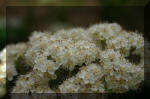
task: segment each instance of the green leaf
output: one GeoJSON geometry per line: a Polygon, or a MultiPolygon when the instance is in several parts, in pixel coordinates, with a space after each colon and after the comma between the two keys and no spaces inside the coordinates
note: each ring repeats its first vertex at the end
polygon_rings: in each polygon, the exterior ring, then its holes
{"type": "Polygon", "coordinates": [[[22,56],[18,57],[19,58],[15,61],[15,65],[16,71],[20,74],[25,75],[27,73],[31,70],[32,70],[31,66],[27,65],[25,62],[24,58],[22,56]]]}
{"type": "MultiPolygon", "coordinates": [[[[70,71],[70,70],[66,68],[62,68],[62,67],[61,65],[59,69],[55,71],[55,75],[58,77],[55,79],[50,79],[49,82],[49,87],[53,89],[57,89],[59,85],[63,83],[63,81],[64,81],[69,78],[76,75],[79,71],[82,66],[76,65],[72,71],[70,71]]],[[[84,64],[83,66],[85,66],[84,64]]]]}
{"type": "Polygon", "coordinates": [[[141,57],[141,55],[139,54],[135,54],[133,53],[136,49],[135,45],[134,47],[133,45],[130,49],[130,51],[129,56],[125,57],[127,59],[132,63],[136,64],[136,65],[140,63],[141,57]]]}

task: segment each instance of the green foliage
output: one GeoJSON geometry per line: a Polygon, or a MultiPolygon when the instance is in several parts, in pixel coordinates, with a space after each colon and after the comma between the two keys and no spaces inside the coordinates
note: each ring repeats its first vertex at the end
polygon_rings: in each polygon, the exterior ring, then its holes
{"type": "Polygon", "coordinates": [[[53,59],[52,58],[51,55],[47,56],[48,61],[49,60],[53,59]]]}
{"type": "Polygon", "coordinates": [[[61,67],[59,69],[55,71],[55,73],[57,77],[56,79],[53,79],[49,81],[49,84],[50,88],[54,89],[58,88],[59,85],[63,83],[63,81],[67,79],[69,76],[69,72],[71,72],[67,69],[65,69],[61,67]]]}
{"type": "Polygon", "coordinates": [[[69,76],[71,77],[76,75],[79,71],[82,66],[76,65],[72,71],[71,72],[69,76]]]}
{"type": "Polygon", "coordinates": [[[62,66],[57,70],[55,71],[55,75],[58,77],[55,79],[51,79],[49,80],[49,84],[50,88],[55,89],[57,89],[59,85],[63,83],[63,81],[64,81],[69,78],[76,75],[79,71],[82,66],[76,65],[72,71],[71,71],[68,69],[62,68],[62,66]]]}
{"type": "Polygon", "coordinates": [[[102,49],[103,51],[105,49],[106,45],[106,39],[102,40],[100,42],[102,49]]]}
{"type": "Polygon", "coordinates": [[[24,58],[20,56],[21,57],[17,57],[19,58],[15,61],[15,65],[16,71],[20,74],[25,75],[27,73],[31,70],[32,70],[31,66],[29,66],[25,63],[24,58]]]}
{"type": "Polygon", "coordinates": [[[48,57],[47,55],[47,60],[53,60],[53,62],[56,62],[55,59],[52,58],[50,54],[48,57]]]}
{"type": "Polygon", "coordinates": [[[104,87],[105,91],[109,93],[113,93],[112,90],[113,89],[108,89],[107,87],[107,83],[105,79],[105,75],[102,79],[104,84],[104,87]]]}
{"type": "Polygon", "coordinates": [[[100,61],[100,59],[96,59],[96,60],[91,63],[99,63],[100,61]]]}
{"type": "Polygon", "coordinates": [[[106,46],[107,46],[106,41],[106,39],[104,37],[100,36],[98,32],[95,32],[93,35],[93,39],[95,42],[97,46],[98,46],[103,50],[105,50],[106,46]]]}
{"type": "Polygon", "coordinates": [[[98,40],[94,40],[96,41],[96,45],[100,47],[101,47],[102,51],[103,50],[105,49],[107,45],[106,44],[106,40],[104,39],[105,40],[96,39],[98,40]]]}
{"type": "Polygon", "coordinates": [[[24,75],[29,72],[31,71],[29,70],[32,70],[31,66],[27,65],[25,62],[23,57],[21,56],[19,57],[18,58],[15,62],[15,66],[16,70],[18,73],[18,75],[14,76],[12,81],[8,81],[10,80],[6,79],[6,88],[8,92],[12,92],[11,91],[13,87],[14,86],[15,86],[17,78],[18,80],[19,75],[24,75]]]}
{"type": "Polygon", "coordinates": [[[134,46],[130,48],[129,56],[126,57],[126,59],[127,59],[131,62],[137,65],[138,64],[140,63],[141,57],[139,54],[136,54],[132,53],[136,50],[136,46],[135,48],[134,46]]]}

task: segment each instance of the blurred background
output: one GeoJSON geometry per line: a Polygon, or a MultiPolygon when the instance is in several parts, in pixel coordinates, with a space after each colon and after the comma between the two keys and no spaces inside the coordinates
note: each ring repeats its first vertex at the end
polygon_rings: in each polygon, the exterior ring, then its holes
{"type": "Polygon", "coordinates": [[[18,4],[25,3],[29,3],[27,4],[32,3],[34,5],[38,4],[42,5],[41,4],[47,5],[48,4],[55,4],[53,5],[58,4],[56,5],[60,4],[61,5],[66,4],[70,3],[68,4],[74,5],[78,4],[79,5],[98,5],[96,4],[105,5],[112,5],[110,6],[115,5],[144,5],[150,0],[6,0],[7,3],[11,4],[20,3],[18,4]]]}
{"type": "MultiPolygon", "coordinates": [[[[117,22],[122,25],[126,29],[135,31],[136,30],[140,32],[143,32],[144,28],[144,6],[149,1],[147,0],[20,0],[6,0],[6,6],[7,4],[6,12],[6,16],[0,12],[0,50],[9,43],[14,43],[22,41],[27,41],[29,36],[34,30],[45,31],[45,30],[52,31],[63,28],[80,27],[87,27],[93,24],[103,22],[117,22]],[[28,5],[30,5],[30,7],[24,7],[28,5]],[[7,33],[7,38],[6,35],[6,31],[7,33]],[[6,23],[5,19],[7,19],[6,23]],[[99,5],[101,6],[96,6],[99,5]],[[6,29],[5,27],[6,24],[6,29]]],[[[3,0],[0,0],[0,4],[3,4],[3,0]]]]}
{"type": "MultiPolygon", "coordinates": [[[[6,19],[5,21],[6,17],[5,14],[5,10],[1,5],[0,7],[0,52],[1,50],[6,44],[6,19]]],[[[1,0],[0,3],[1,4],[1,0]]]]}
{"type": "MultiPolygon", "coordinates": [[[[93,24],[107,22],[116,22],[118,23],[124,28],[131,31],[138,31],[143,34],[144,28],[144,7],[138,6],[123,6],[73,6],[40,6],[36,7],[30,6],[31,7],[19,6],[8,6],[6,10],[6,20],[7,18],[6,24],[7,40],[7,44],[20,42],[23,41],[27,41],[32,32],[36,30],[37,31],[47,31],[54,32],[63,28],[82,27],[86,28],[93,24]]],[[[4,37],[5,32],[2,28],[1,30],[3,35],[2,36],[4,37]]]]}

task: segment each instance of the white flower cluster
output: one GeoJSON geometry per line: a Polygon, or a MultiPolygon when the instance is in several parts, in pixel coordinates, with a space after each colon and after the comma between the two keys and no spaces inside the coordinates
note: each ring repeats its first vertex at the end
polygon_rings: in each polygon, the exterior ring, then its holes
{"type": "Polygon", "coordinates": [[[95,92],[104,93],[104,86],[102,78],[104,74],[103,71],[102,67],[96,64],[91,64],[85,67],[82,67],[80,71],[76,76],[69,79],[65,81],[64,82],[63,84],[59,86],[59,88],[61,93],[88,93],[86,92],[91,93],[95,92]]]}
{"type": "Polygon", "coordinates": [[[106,50],[102,52],[101,52],[100,56],[101,62],[100,66],[103,66],[104,71],[105,79],[107,85],[107,89],[112,90],[112,92],[123,92],[129,90],[130,88],[132,89],[136,89],[139,83],[144,80],[144,67],[139,67],[131,63],[127,60],[117,51],[116,52],[112,49],[108,49],[106,50]]]}
{"type": "Polygon", "coordinates": [[[142,35],[135,32],[129,32],[124,30],[121,26],[116,23],[105,23],[101,24],[97,24],[92,26],[87,29],[80,28],[76,28],[67,30],[60,30],[55,33],[34,32],[27,44],[20,44],[13,46],[7,46],[10,48],[10,52],[8,51],[8,78],[11,80],[13,76],[17,75],[14,66],[14,61],[20,56],[24,57],[25,63],[32,67],[32,70],[28,73],[24,75],[20,75],[17,81],[15,86],[12,91],[14,93],[52,93],[56,92],[61,93],[94,93],[92,92],[101,93],[105,93],[109,92],[120,93],[125,92],[131,89],[137,89],[140,84],[144,79],[144,39],[142,35]],[[56,86],[56,89],[49,87],[49,81],[54,82],[52,86],[56,86]],[[60,70],[66,70],[64,75],[62,71],[60,73],[59,69],[60,70]],[[140,58],[135,60],[131,58],[136,58],[140,58]],[[66,78],[60,79],[64,77],[62,76],[66,76],[66,78]]]}
{"type": "Polygon", "coordinates": [[[6,78],[6,49],[3,49],[2,53],[1,51],[0,54],[0,97],[2,97],[3,96],[5,92],[6,78]]]}
{"type": "Polygon", "coordinates": [[[129,32],[124,30],[120,27],[121,26],[115,23],[111,24],[103,23],[105,24],[101,24],[95,25],[89,28],[88,32],[89,32],[88,34],[92,36],[95,41],[99,43],[98,41],[103,40],[107,41],[106,42],[106,48],[108,49],[112,49],[120,51],[121,54],[127,56],[129,55],[129,51],[131,47],[136,47],[136,53],[138,53],[142,55],[143,57],[144,55],[144,53],[140,53],[144,51],[144,40],[143,36],[135,32],[129,32]]]}
{"type": "Polygon", "coordinates": [[[15,67],[15,62],[19,57],[23,56],[25,51],[26,51],[27,47],[28,46],[24,43],[20,43],[13,45],[13,44],[6,46],[7,54],[6,53],[7,63],[7,68],[6,66],[7,70],[7,79],[10,81],[14,79],[12,78],[18,74],[15,67]]]}
{"type": "Polygon", "coordinates": [[[31,43],[30,41],[31,46],[27,51],[25,55],[26,59],[26,60],[31,61],[26,63],[30,63],[32,64],[29,64],[33,66],[33,70],[38,70],[45,73],[47,70],[50,75],[54,75],[54,72],[61,66],[65,68],[69,68],[71,70],[73,69],[75,65],[82,65],[82,63],[84,63],[88,64],[95,60],[98,56],[99,52],[98,49],[94,43],[82,40],[77,41],[75,42],[74,40],[70,39],[61,39],[63,38],[58,39],[57,37],[54,38],[55,34],[54,36],[48,36],[48,34],[39,33],[35,33],[31,38],[31,43]]]}
{"type": "Polygon", "coordinates": [[[49,81],[49,77],[48,74],[45,73],[41,74],[42,72],[37,71],[33,71],[26,75],[22,75],[18,78],[17,83],[16,81],[17,86],[13,88],[12,93],[30,93],[28,92],[35,93],[53,93],[53,92],[49,87],[47,82],[49,81]],[[40,74],[41,76],[38,75],[40,74]]]}

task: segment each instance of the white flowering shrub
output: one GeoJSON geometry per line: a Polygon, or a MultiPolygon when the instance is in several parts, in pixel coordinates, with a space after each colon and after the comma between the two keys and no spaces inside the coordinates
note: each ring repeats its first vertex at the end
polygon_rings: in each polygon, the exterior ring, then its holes
{"type": "Polygon", "coordinates": [[[8,49],[7,58],[8,59],[7,64],[7,80],[12,81],[15,76],[18,76],[14,86],[11,91],[13,93],[110,93],[108,92],[117,93],[123,93],[128,91],[131,89],[138,89],[139,85],[144,81],[144,39],[142,35],[138,33],[124,30],[119,24],[115,23],[103,23],[101,24],[97,24],[92,26],[87,29],[81,28],[75,28],[67,30],[60,30],[55,33],[34,32],[27,43],[21,43],[14,45],[8,45],[6,48],[8,49]]]}
{"type": "Polygon", "coordinates": [[[1,51],[0,54],[0,98],[5,94],[5,90],[6,80],[6,49],[3,49],[2,53],[1,51]]]}
{"type": "Polygon", "coordinates": [[[12,78],[18,74],[18,73],[15,67],[16,63],[16,61],[19,57],[23,56],[24,52],[25,52],[26,48],[27,47],[25,43],[19,43],[15,45],[12,45],[6,46],[7,54],[6,53],[7,61],[7,79],[10,81],[14,79],[12,78]]]}

